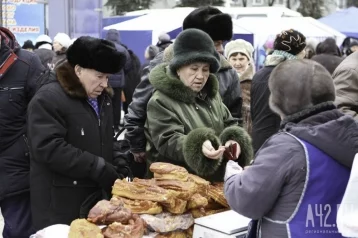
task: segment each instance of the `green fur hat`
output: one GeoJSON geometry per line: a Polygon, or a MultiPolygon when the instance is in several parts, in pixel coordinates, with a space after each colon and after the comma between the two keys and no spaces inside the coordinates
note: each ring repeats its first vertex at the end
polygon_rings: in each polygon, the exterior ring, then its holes
{"type": "Polygon", "coordinates": [[[183,66],[198,62],[209,63],[210,65],[210,72],[215,73],[219,70],[220,66],[220,57],[215,48],[214,43],[208,34],[200,30],[196,29],[187,29],[180,33],[176,39],[173,46],[174,52],[174,57],[169,65],[171,70],[175,75],[177,70],[178,69],[183,66]]]}

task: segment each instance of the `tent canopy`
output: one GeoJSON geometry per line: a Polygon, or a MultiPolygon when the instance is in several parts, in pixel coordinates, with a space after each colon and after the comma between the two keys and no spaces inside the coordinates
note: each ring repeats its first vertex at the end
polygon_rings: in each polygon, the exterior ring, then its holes
{"type": "Polygon", "coordinates": [[[238,19],[244,17],[274,17],[278,18],[285,17],[302,17],[301,13],[298,12],[285,7],[216,7],[221,11],[230,15],[235,19],[238,19]]]}
{"type": "Polygon", "coordinates": [[[319,21],[333,28],[338,31],[339,31],[349,37],[354,37],[358,38],[358,8],[354,7],[349,8],[337,11],[334,13],[325,17],[319,19],[319,21]]]}
{"type": "Polygon", "coordinates": [[[336,39],[338,46],[342,43],[345,37],[345,35],[325,25],[320,23],[316,20],[312,18],[308,17],[295,17],[273,18],[265,18],[246,17],[235,20],[235,24],[243,27],[249,31],[254,33],[255,37],[255,46],[263,45],[268,39],[274,39],[281,31],[289,29],[294,29],[299,31],[307,37],[305,38],[315,38],[321,41],[328,37],[332,37],[336,39]]]}
{"type": "MultiPolygon", "coordinates": [[[[185,17],[195,9],[193,8],[176,8],[172,9],[156,9],[153,11],[147,10],[146,14],[140,15],[144,12],[138,12],[134,14],[135,18],[104,27],[104,32],[114,28],[120,32],[122,42],[135,52],[143,63],[145,57],[143,57],[145,49],[148,45],[157,43],[159,35],[164,32],[168,33],[174,40],[182,30],[182,24],[185,17]]],[[[244,28],[234,23],[234,39],[241,38],[251,42],[253,42],[253,34],[244,28]]]]}

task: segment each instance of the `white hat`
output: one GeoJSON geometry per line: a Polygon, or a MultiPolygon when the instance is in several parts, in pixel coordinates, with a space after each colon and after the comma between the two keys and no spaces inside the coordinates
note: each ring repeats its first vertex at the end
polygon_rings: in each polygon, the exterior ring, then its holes
{"type": "Polygon", "coordinates": [[[67,34],[63,33],[58,33],[54,38],[54,42],[58,42],[60,44],[64,47],[68,49],[71,44],[71,40],[69,36],[67,34]]]}
{"type": "Polygon", "coordinates": [[[35,43],[35,44],[41,42],[46,42],[50,44],[52,44],[52,42],[51,38],[47,35],[39,35],[36,40],[35,43]]]}
{"type": "Polygon", "coordinates": [[[246,41],[241,39],[237,39],[226,44],[224,54],[226,58],[229,58],[232,54],[237,53],[241,53],[247,56],[250,61],[252,60],[252,55],[254,51],[252,44],[246,41]]]}

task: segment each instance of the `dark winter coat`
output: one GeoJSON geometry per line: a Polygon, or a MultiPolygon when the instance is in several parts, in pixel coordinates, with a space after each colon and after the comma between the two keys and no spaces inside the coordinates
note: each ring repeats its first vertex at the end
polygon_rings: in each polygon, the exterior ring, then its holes
{"type": "MultiPolygon", "coordinates": [[[[138,86],[133,96],[133,101],[129,107],[128,113],[125,117],[125,126],[127,130],[126,137],[130,144],[132,152],[144,152],[145,150],[146,141],[144,133],[144,124],[146,120],[146,112],[147,104],[153,92],[153,87],[149,81],[148,75],[151,69],[162,62],[163,58],[163,52],[159,52],[153,61],[151,61],[150,66],[144,69],[144,74],[141,82],[138,86]]],[[[242,116],[241,113],[242,103],[240,83],[237,73],[230,65],[225,58],[221,54],[220,59],[221,67],[219,71],[216,75],[219,81],[219,92],[223,100],[223,102],[229,110],[233,117],[241,120],[242,116]]],[[[170,55],[170,52],[165,52],[169,55],[170,55]]]]}
{"type": "Polygon", "coordinates": [[[40,49],[42,48],[34,50],[36,51],[33,52],[38,55],[43,65],[46,69],[50,69],[51,65],[51,63],[53,59],[56,55],[57,54],[53,51],[48,49],[40,49]]]}
{"type": "Polygon", "coordinates": [[[30,165],[28,149],[26,142],[26,111],[29,103],[35,92],[37,79],[44,70],[39,58],[34,53],[21,49],[17,43],[14,35],[6,29],[0,27],[1,35],[0,62],[2,66],[13,50],[17,56],[17,59],[4,74],[0,76],[0,182],[0,201],[6,197],[8,197],[25,192],[29,190],[29,179],[30,165]]]}
{"type": "Polygon", "coordinates": [[[126,55],[126,63],[123,70],[122,70],[116,74],[110,76],[109,79],[109,84],[114,88],[124,88],[125,86],[125,73],[129,71],[132,67],[131,58],[126,48],[121,45],[120,42],[120,37],[118,31],[113,29],[108,31],[105,39],[114,43],[117,50],[117,51],[121,52],[126,55]]]}
{"type": "Polygon", "coordinates": [[[55,53],[55,55],[52,59],[51,63],[50,64],[50,69],[54,70],[54,69],[65,61],[67,57],[66,54],[66,52],[57,52],[59,53],[55,53]]]}
{"type": "Polygon", "coordinates": [[[256,153],[268,138],[277,133],[280,127],[281,120],[279,116],[272,111],[269,104],[270,91],[268,85],[269,78],[274,68],[280,63],[286,60],[283,56],[275,55],[269,55],[266,60],[265,67],[259,70],[254,76],[252,80],[251,91],[251,108],[252,130],[252,134],[253,146],[255,153],[256,153]]]}
{"type": "Polygon", "coordinates": [[[125,72],[125,82],[124,93],[126,100],[127,105],[128,105],[132,102],[132,98],[135,90],[138,84],[140,83],[142,70],[141,69],[141,64],[139,58],[135,55],[133,51],[129,49],[127,49],[130,57],[131,59],[131,66],[129,70],[125,72]]]}
{"type": "MultiPolygon", "coordinates": [[[[351,168],[355,154],[358,152],[358,125],[350,116],[346,116],[337,110],[332,103],[323,103],[288,117],[283,122],[282,131],[268,139],[257,153],[253,164],[245,169],[242,173],[231,177],[225,182],[225,194],[231,208],[244,216],[254,219],[261,219],[261,238],[268,238],[277,237],[288,238],[287,227],[285,223],[275,224],[268,221],[287,221],[295,211],[304,189],[308,171],[307,166],[305,149],[298,141],[291,136],[282,132],[287,132],[311,144],[342,165],[351,168]]],[[[323,187],[316,193],[323,194],[335,192],[328,187],[323,187]]],[[[336,172],[331,170],[332,175],[336,172]]]]}
{"type": "MultiPolygon", "coordinates": [[[[101,175],[107,172],[113,161],[112,155],[113,149],[113,110],[110,97],[112,93],[110,89],[105,90],[98,99],[98,103],[100,110],[100,119],[87,101],[87,94],[71,66],[67,61],[53,71],[49,71],[42,77],[41,86],[29,105],[28,116],[29,125],[28,129],[31,158],[31,205],[34,226],[37,230],[55,224],[70,224],[72,220],[80,217],[80,208],[85,209],[84,215],[101,196],[85,206],[85,200],[95,193],[101,193],[102,188],[99,184],[101,175]]],[[[112,185],[116,178],[111,181],[107,182],[112,185]]]]}
{"type": "Polygon", "coordinates": [[[343,60],[343,58],[335,55],[325,54],[320,54],[312,57],[311,59],[321,64],[322,65],[332,74],[338,66],[343,60]]]}
{"type": "Polygon", "coordinates": [[[201,93],[196,93],[186,86],[176,77],[171,72],[165,63],[154,68],[151,72],[149,77],[155,91],[148,103],[147,110],[147,121],[145,125],[145,129],[147,140],[147,163],[149,167],[152,162],[166,162],[185,167],[189,171],[210,181],[223,181],[225,166],[228,160],[213,160],[205,157],[202,151],[202,145],[206,140],[210,140],[215,148],[232,139],[238,142],[241,147],[242,155],[239,161],[243,167],[252,157],[251,141],[249,136],[242,128],[237,126],[237,120],[232,117],[228,109],[223,103],[219,93],[219,84],[215,75],[211,74],[208,79],[201,93]]]}

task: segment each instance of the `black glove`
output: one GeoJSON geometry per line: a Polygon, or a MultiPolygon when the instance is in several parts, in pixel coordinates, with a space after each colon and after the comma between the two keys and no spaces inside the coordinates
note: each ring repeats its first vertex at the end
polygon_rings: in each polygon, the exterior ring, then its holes
{"type": "Polygon", "coordinates": [[[116,180],[116,179],[120,179],[124,178],[120,176],[117,172],[114,166],[109,163],[105,162],[105,166],[102,169],[102,171],[96,179],[95,179],[100,186],[106,191],[110,191],[116,180]]]}

